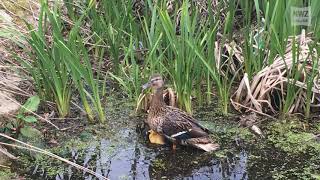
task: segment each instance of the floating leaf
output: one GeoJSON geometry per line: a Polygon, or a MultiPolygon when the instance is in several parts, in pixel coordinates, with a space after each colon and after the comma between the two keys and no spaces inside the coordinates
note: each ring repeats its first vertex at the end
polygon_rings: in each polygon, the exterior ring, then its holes
{"type": "Polygon", "coordinates": [[[23,113],[31,111],[33,112],[37,110],[40,102],[40,100],[39,96],[33,96],[29,98],[21,108],[21,113],[23,113]]]}
{"type": "Polygon", "coordinates": [[[22,117],[22,120],[26,121],[24,122],[32,123],[37,122],[37,119],[33,116],[25,116],[27,117],[22,117]]]}
{"type": "Polygon", "coordinates": [[[32,138],[41,136],[42,135],[40,131],[34,128],[29,126],[24,126],[26,127],[21,128],[21,134],[26,137],[32,138]]]}

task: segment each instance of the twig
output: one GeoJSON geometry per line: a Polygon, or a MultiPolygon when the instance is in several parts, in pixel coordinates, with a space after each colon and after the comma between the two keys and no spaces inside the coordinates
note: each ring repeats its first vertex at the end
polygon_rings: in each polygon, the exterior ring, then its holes
{"type": "MultiPolygon", "coordinates": [[[[5,66],[1,65],[0,68],[13,68],[26,69],[24,67],[18,66],[5,66]]],[[[14,75],[19,77],[21,76],[18,75],[14,75]]],[[[0,73],[4,73],[6,72],[2,72],[0,73]]]]}
{"type": "Polygon", "coordinates": [[[9,166],[1,165],[0,163],[0,167],[5,168],[11,168],[9,166]]]}
{"type": "Polygon", "coordinates": [[[239,103],[235,102],[231,99],[230,100],[232,104],[235,104],[242,107],[254,112],[255,112],[261,115],[265,116],[274,120],[278,120],[277,119],[265,113],[261,112],[258,111],[249,107],[243,105],[239,103]]]}
{"type": "Polygon", "coordinates": [[[86,111],[74,102],[72,100],[71,102],[72,104],[84,113],[86,113],[86,111]]]}
{"type": "Polygon", "coordinates": [[[24,149],[27,149],[36,152],[44,154],[62,161],[66,163],[75,167],[76,168],[80,169],[97,177],[106,180],[108,180],[108,178],[104,177],[104,176],[93,171],[89,169],[77,164],[59,156],[50,152],[39,148],[28,144],[13,138],[4,134],[0,133],[0,136],[4,137],[10,140],[17,142],[26,146],[27,147],[16,145],[17,144],[12,144],[0,142],[0,144],[13,147],[24,149]]]}
{"type": "Polygon", "coordinates": [[[69,127],[68,127],[60,129],[62,131],[64,131],[72,128],[72,126],[71,126],[69,127]]]}
{"type": "Polygon", "coordinates": [[[56,120],[79,120],[82,118],[49,118],[47,119],[56,120]]]}
{"type": "MultiPolygon", "coordinates": [[[[6,7],[2,1],[1,0],[1,5],[3,9],[4,9],[12,15],[14,16],[18,16],[16,14],[12,12],[6,7]]],[[[15,4],[16,4],[16,3],[15,2],[15,4]]]]}
{"type": "Polygon", "coordinates": [[[17,157],[16,157],[10,153],[4,148],[1,146],[0,147],[0,152],[8,157],[8,158],[16,160],[14,159],[17,159],[17,157]]]}
{"type": "Polygon", "coordinates": [[[21,90],[20,92],[10,90],[6,89],[0,87],[0,91],[8,92],[9,93],[18,95],[26,97],[30,97],[32,95],[30,94],[29,94],[25,92],[25,94],[21,93],[19,93],[23,91],[21,90]]]}

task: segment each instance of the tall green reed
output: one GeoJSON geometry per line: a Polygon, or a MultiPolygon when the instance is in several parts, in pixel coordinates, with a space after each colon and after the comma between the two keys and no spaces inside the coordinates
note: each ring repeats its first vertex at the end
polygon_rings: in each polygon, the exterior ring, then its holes
{"type": "MultiPolygon", "coordinates": [[[[301,103],[305,103],[304,112],[307,118],[310,115],[311,99],[313,92],[312,88],[314,87],[314,79],[318,76],[319,70],[318,61],[315,56],[313,50],[316,44],[315,43],[309,45],[310,49],[306,57],[301,57],[303,53],[299,42],[294,39],[292,43],[292,51],[291,49],[292,56],[292,60],[289,65],[285,63],[287,76],[287,84],[286,91],[282,98],[281,117],[285,116],[291,113],[293,107],[298,105],[299,107],[301,103]],[[297,99],[299,94],[303,91],[307,92],[303,95],[304,100],[300,99],[297,99]],[[296,84],[298,81],[304,83],[301,85],[296,84]],[[298,101],[300,104],[297,104],[298,101]]],[[[302,98],[301,94],[298,98],[302,98]]]]}
{"type": "Polygon", "coordinates": [[[144,73],[144,69],[140,67],[141,64],[138,55],[145,53],[145,49],[139,49],[140,45],[143,44],[145,37],[142,28],[143,20],[136,16],[133,11],[133,1],[127,1],[121,0],[119,1],[103,0],[98,8],[93,8],[90,10],[88,18],[92,23],[91,29],[93,33],[93,37],[92,40],[95,45],[100,44],[105,47],[97,46],[95,51],[100,52],[105,49],[105,55],[109,57],[113,65],[111,72],[107,73],[111,78],[118,82],[124,91],[128,94],[129,98],[137,98],[141,91],[141,77],[144,73]]]}
{"type": "MultiPolygon", "coordinates": [[[[269,1],[256,0],[252,1],[240,1],[240,5],[244,14],[244,46],[244,70],[251,77],[263,67],[272,64],[276,56],[283,57],[283,61],[286,62],[285,56],[287,49],[288,37],[300,34],[302,29],[305,28],[310,31],[314,31],[314,37],[317,37],[319,27],[316,22],[320,21],[319,20],[318,16],[320,11],[314,7],[320,2],[311,0],[309,1],[298,1],[294,0],[284,1],[269,1]],[[293,24],[292,8],[297,7],[307,7],[311,5],[311,9],[312,25],[305,27],[301,26],[297,26],[293,24]],[[251,18],[256,16],[256,20],[251,18]],[[252,33],[254,29],[257,33],[252,33]],[[254,16],[252,16],[252,12],[254,12],[254,16]],[[256,27],[252,28],[254,24],[256,27]]],[[[305,63],[302,63],[302,67],[297,67],[300,51],[299,47],[296,43],[298,42],[293,42],[293,47],[291,50],[293,60],[292,64],[286,66],[286,70],[287,72],[286,77],[288,80],[285,93],[281,95],[282,99],[281,108],[281,114],[285,115],[289,113],[298,95],[302,89],[295,84],[301,76],[302,71],[305,67],[305,63]]],[[[310,99],[312,85],[309,78],[307,81],[307,92],[305,113],[309,115],[310,107],[310,99]]],[[[312,75],[307,77],[313,79],[312,75]]],[[[313,68],[311,72],[315,72],[313,68]]]]}
{"type": "MultiPolygon", "coordinates": [[[[178,101],[178,105],[189,112],[191,112],[191,97],[197,97],[197,100],[200,104],[203,100],[203,85],[206,86],[207,101],[210,102],[213,89],[212,79],[212,73],[205,64],[201,62],[196,51],[193,49],[198,48],[200,53],[205,56],[205,61],[210,68],[216,68],[213,74],[217,77],[215,80],[215,85],[219,86],[220,93],[218,93],[220,98],[223,102],[224,112],[228,109],[229,96],[231,87],[229,81],[226,81],[229,77],[219,75],[219,71],[216,67],[216,63],[214,57],[214,46],[216,38],[215,34],[217,33],[218,21],[212,21],[215,19],[212,14],[205,18],[201,17],[197,8],[190,5],[188,1],[184,1],[181,8],[177,11],[169,14],[166,8],[163,4],[159,4],[148,1],[149,8],[151,16],[146,16],[142,18],[142,28],[144,33],[138,37],[136,31],[139,31],[141,27],[134,25],[137,22],[133,20],[129,26],[138,27],[127,33],[130,38],[129,46],[122,48],[126,51],[123,65],[125,65],[127,71],[123,71],[124,78],[111,74],[124,88],[128,93],[131,98],[135,91],[141,92],[138,89],[141,82],[132,83],[131,79],[139,74],[131,44],[137,41],[142,42],[147,50],[145,58],[142,65],[140,65],[140,76],[145,77],[155,72],[163,72],[165,76],[170,76],[177,94],[178,101]],[[133,70],[134,73],[132,77],[127,73],[133,70]],[[131,64],[126,63],[130,59],[131,64]]],[[[226,29],[226,33],[232,31],[226,29]]]]}
{"type": "MultiPolygon", "coordinates": [[[[270,52],[262,54],[268,59],[267,65],[271,64],[276,56],[280,55],[285,62],[284,56],[286,52],[287,44],[289,37],[300,34],[302,30],[303,26],[297,26],[293,24],[293,17],[291,13],[293,7],[306,7],[311,6],[311,10],[312,24],[306,28],[307,30],[315,32],[315,38],[318,31],[313,31],[319,29],[317,23],[319,20],[318,16],[320,12],[314,6],[320,2],[311,0],[303,2],[303,1],[290,0],[288,1],[255,1],[256,6],[260,6],[255,10],[263,13],[265,21],[264,25],[265,37],[264,42],[269,51],[270,52]]],[[[301,75],[302,71],[305,67],[306,63],[302,63],[302,67],[298,68],[297,65],[299,57],[300,51],[299,46],[294,40],[291,52],[292,50],[292,57],[293,61],[291,66],[286,66],[288,82],[286,89],[286,94],[283,94],[282,101],[281,114],[284,115],[288,114],[298,94],[302,89],[296,86],[296,83],[301,75]]],[[[310,107],[310,103],[309,98],[311,91],[311,86],[310,80],[307,80],[307,95],[306,99],[307,101],[305,111],[306,114],[309,114],[310,107]]],[[[307,78],[315,78],[313,76],[307,78]]],[[[314,72],[314,69],[311,70],[314,72]]]]}
{"type": "MultiPolygon", "coordinates": [[[[231,90],[232,85],[235,78],[237,74],[240,69],[234,75],[230,77],[228,63],[227,68],[225,74],[221,73],[222,65],[218,64],[217,58],[221,59],[224,57],[217,57],[202,47],[201,43],[194,43],[187,40],[188,45],[192,48],[196,55],[204,66],[206,71],[210,74],[209,81],[214,80],[215,89],[217,90],[218,99],[218,103],[221,111],[224,115],[227,115],[229,111],[229,107],[231,90]]],[[[219,21],[217,21],[213,27],[208,31],[205,37],[208,39],[204,39],[200,42],[205,42],[207,43],[205,47],[212,50],[212,51],[222,49],[222,42],[219,46],[219,44],[215,42],[219,21]]],[[[230,62],[232,58],[231,53],[226,62],[230,62]]],[[[225,28],[229,28],[227,25],[225,28]]],[[[227,32],[228,30],[223,31],[227,32]]]]}
{"type": "Polygon", "coordinates": [[[88,14],[88,18],[92,23],[91,29],[93,33],[93,37],[92,39],[94,44],[101,44],[105,47],[96,46],[98,52],[107,47],[106,52],[110,59],[113,65],[112,72],[116,75],[120,75],[121,67],[120,57],[123,53],[123,46],[129,44],[129,36],[127,36],[128,31],[130,35],[130,30],[132,30],[134,23],[133,24],[134,19],[132,9],[133,6],[132,1],[127,1],[121,0],[117,1],[109,0],[102,0],[97,8],[91,8],[88,14]]]}
{"type": "MultiPolygon", "coordinates": [[[[32,62],[24,59],[18,58],[27,70],[32,76],[38,93],[43,99],[47,100],[51,100],[55,102],[57,106],[58,111],[61,117],[65,117],[69,114],[70,106],[71,93],[72,81],[68,74],[68,70],[66,65],[63,60],[65,57],[62,51],[58,46],[58,35],[53,34],[52,42],[48,42],[46,35],[48,26],[46,17],[48,16],[46,8],[42,5],[41,7],[39,19],[38,28],[36,31],[31,25],[26,22],[28,27],[30,31],[30,37],[26,35],[26,39],[30,46],[31,46],[32,50],[29,54],[32,60],[32,62]]],[[[25,47],[26,51],[29,52],[25,47]]]]}
{"type": "Polygon", "coordinates": [[[263,68],[264,62],[264,53],[265,49],[264,48],[263,30],[263,25],[261,21],[259,4],[257,0],[253,1],[240,1],[241,6],[243,9],[244,18],[243,19],[243,31],[244,37],[243,50],[244,64],[243,62],[244,67],[244,71],[248,74],[249,79],[250,79],[258,72],[263,68]],[[252,14],[254,10],[257,12],[256,19],[253,19],[252,14]],[[253,26],[254,22],[256,22],[256,27],[253,26]]]}
{"type": "MultiPolygon", "coordinates": [[[[300,33],[300,27],[292,27],[291,22],[290,11],[292,6],[302,6],[306,4],[293,0],[287,1],[263,1],[259,0],[249,1],[230,1],[227,9],[225,21],[219,22],[223,24],[221,38],[216,37],[218,30],[217,26],[220,14],[209,13],[207,19],[200,18],[199,9],[187,1],[183,1],[182,6],[175,8],[173,12],[168,12],[162,1],[154,1],[148,0],[139,16],[134,15],[133,1],[118,1],[102,0],[97,8],[90,9],[87,18],[92,24],[91,29],[93,33],[91,37],[95,54],[110,57],[113,64],[113,70],[108,74],[119,83],[131,98],[137,98],[141,91],[140,87],[142,82],[152,73],[159,72],[170,78],[177,92],[179,106],[191,112],[191,97],[196,97],[201,104],[204,96],[202,86],[206,87],[207,102],[210,102],[213,86],[217,89],[219,100],[222,105],[222,111],[226,114],[228,110],[230,92],[235,76],[225,75],[219,72],[222,67],[216,67],[217,63],[213,48],[223,49],[222,45],[226,42],[231,42],[234,38],[233,33],[239,30],[243,32],[244,66],[244,73],[249,74],[249,78],[253,76],[265,66],[271,64],[277,55],[284,56],[289,35],[300,33]],[[243,23],[239,24],[234,18],[238,11],[240,6],[243,17],[243,23]],[[140,44],[145,51],[143,58],[138,58],[140,44]],[[218,38],[221,47],[215,47],[215,42],[218,38]]],[[[292,91],[287,94],[288,98],[294,96],[298,91],[292,87],[292,91]]],[[[292,100],[283,100],[285,109],[290,106],[292,100]]],[[[318,28],[316,23],[309,30],[318,28]]],[[[310,0],[311,5],[318,2],[310,0]]],[[[318,10],[313,8],[316,16],[318,10]]],[[[225,61],[231,61],[231,56],[225,61]]],[[[298,75],[292,74],[293,79],[298,75]]],[[[215,11],[220,12],[220,7],[215,11]]],[[[293,69],[295,73],[300,72],[293,69]]],[[[211,5],[208,10],[211,12],[211,5]]]]}
{"type": "MultiPolygon", "coordinates": [[[[82,21],[86,14],[83,14],[75,23],[66,38],[64,34],[65,29],[63,20],[57,4],[54,5],[53,10],[50,10],[46,1],[41,1],[41,9],[39,21],[38,31],[32,31],[31,32],[31,36],[28,40],[35,55],[31,54],[30,55],[35,58],[32,64],[24,60],[22,62],[27,68],[34,79],[39,93],[45,98],[51,98],[57,103],[57,107],[61,116],[65,116],[69,113],[71,93],[72,87],[76,87],[77,91],[80,95],[82,103],[90,121],[93,121],[96,113],[102,123],[105,119],[105,114],[103,105],[101,103],[101,88],[97,80],[94,76],[87,48],[85,47],[84,42],[80,35],[80,30],[82,23],[82,21]],[[52,35],[52,42],[49,42],[46,36],[47,34],[52,35]],[[92,103],[95,113],[92,110],[91,103],[92,103]]],[[[32,26],[28,25],[31,31],[32,29],[32,26]]]]}
{"type": "Polygon", "coordinates": [[[199,14],[197,9],[193,9],[189,12],[189,3],[185,0],[181,8],[181,12],[180,16],[176,16],[175,20],[171,18],[166,10],[160,10],[160,21],[162,25],[163,29],[165,33],[164,40],[169,46],[168,53],[168,64],[167,68],[171,75],[173,80],[175,89],[177,93],[178,103],[179,106],[184,109],[188,112],[192,112],[191,99],[193,88],[194,82],[198,82],[200,84],[196,87],[200,87],[201,79],[204,76],[201,72],[202,68],[201,64],[197,62],[196,55],[194,51],[190,47],[187,43],[188,41],[194,43],[201,41],[205,33],[206,29],[198,24],[198,16],[199,14]],[[178,28],[176,22],[176,21],[180,21],[178,28]]]}
{"type": "MultiPolygon", "coordinates": [[[[313,97],[313,94],[314,82],[318,82],[320,74],[319,73],[319,58],[320,60],[319,53],[319,48],[317,48],[317,56],[313,56],[309,59],[311,59],[311,65],[310,63],[311,70],[307,68],[305,68],[305,72],[309,73],[308,74],[306,78],[306,103],[305,101],[306,106],[304,111],[306,112],[304,113],[307,118],[309,118],[311,113],[311,104],[313,100],[312,95],[313,97]],[[318,79],[315,79],[316,78],[318,79]]],[[[307,67],[306,65],[305,67],[307,67]]]]}
{"type": "MultiPolygon", "coordinates": [[[[298,94],[302,89],[296,86],[296,83],[299,79],[301,75],[303,68],[304,70],[305,63],[303,63],[303,67],[299,67],[299,44],[297,44],[295,40],[293,40],[292,49],[292,61],[289,65],[285,63],[287,75],[286,77],[288,80],[285,94],[282,94],[281,115],[282,116],[288,115],[292,107],[298,94]]],[[[282,55],[284,62],[286,62],[286,59],[282,55]]]]}

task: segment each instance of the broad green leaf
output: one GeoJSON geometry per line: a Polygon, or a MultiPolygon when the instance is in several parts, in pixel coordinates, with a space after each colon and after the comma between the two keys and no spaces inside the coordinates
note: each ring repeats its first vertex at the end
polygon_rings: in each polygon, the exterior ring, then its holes
{"type": "Polygon", "coordinates": [[[23,113],[31,111],[33,112],[37,110],[40,102],[40,100],[39,96],[33,96],[29,98],[21,108],[21,113],[23,113]]]}
{"type": "Polygon", "coordinates": [[[26,127],[21,128],[21,134],[26,137],[32,138],[34,137],[38,137],[42,135],[40,131],[34,128],[29,126],[24,126],[26,127]]]}
{"type": "Polygon", "coordinates": [[[37,122],[37,119],[33,116],[25,116],[27,117],[23,117],[22,120],[24,120],[26,122],[30,123],[37,122]]]}

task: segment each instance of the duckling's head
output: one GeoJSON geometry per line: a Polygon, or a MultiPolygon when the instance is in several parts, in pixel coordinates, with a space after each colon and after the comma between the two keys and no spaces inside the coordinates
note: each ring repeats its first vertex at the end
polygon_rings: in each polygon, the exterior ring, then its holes
{"type": "Polygon", "coordinates": [[[149,82],[148,82],[141,87],[144,89],[146,89],[150,87],[154,90],[157,90],[162,88],[164,84],[164,82],[161,75],[159,74],[155,74],[150,78],[149,82]]]}

